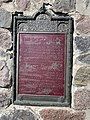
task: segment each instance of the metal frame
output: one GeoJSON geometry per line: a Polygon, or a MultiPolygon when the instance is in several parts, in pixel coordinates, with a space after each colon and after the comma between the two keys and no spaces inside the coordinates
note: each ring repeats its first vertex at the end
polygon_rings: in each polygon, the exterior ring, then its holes
{"type": "MultiPolygon", "coordinates": [[[[13,37],[13,50],[14,52],[13,56],[14,62],[13,76],[13,102],[14,104],[29,105],[36,105],[43,106],[41,105],[50,106],[70,106],[71,104],[71,94],[72,72],[72,65],[73,45],[73,19],[69,16],[66,14],[59,12],[61,13],[57,13],[53,15],[52,15],[46,10],[45,5],[44,3],[42,8],[41,6],[40,10],[34,15],[32,16],[23,16],[23,13],[21,12],[16,12],[14,15],[13,13],[12,22],[13,33],[12,31],[13,37]],[[68,26],[68,30],[66,32],[66,37],[67,41],[66,45],[67,47],[67,51],[66,55],[67,55],[66,61],[67,63],[66,68],[65,89],[65,96],[60,97],[42,96],[34,96],[18,95],[18,87],[17,89],[18,83],[18,79],[17,74],[18,76],[18,71],[17,71],[19,66],[18,65],[18,34],[23,32],[24,31],[20,32],[18,31],[19,27],[19,24],[23,23],[27,24],[27,21],[32,20],[34,20],[35,21],[40,14],[41,16],[41,14],[49,16],[50,20],[53,21],[61,22],[61,24],[65,22],[67,22],[68,26]]],[[[56,33],[60,34],[60,32],[59,31],[53,32],[35,31],[30,31],[30,33],[56,33]]],[[[27,32],[29,31],[25,32],[23,33],[29,33],[27,32]]]]}

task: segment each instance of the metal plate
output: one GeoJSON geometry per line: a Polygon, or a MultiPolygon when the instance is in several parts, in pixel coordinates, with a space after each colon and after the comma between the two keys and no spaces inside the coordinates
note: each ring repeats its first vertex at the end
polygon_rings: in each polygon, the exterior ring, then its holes
{"type": "Polygon", "coordinates": [[[13,15],[13,38],[14,44],[13,48],[14,52],[14,61],[13,82],[13,94],[13,101],[15,104],[34,105],[45,105],[70,106],[71,83],[72,65],[72,44],[73,26],[73,22],[72,18],[67,15],[65,15],[65,16],[61,14],[60,16],[56,15],[56,14],[52,16],[52,15],[43,9],[43,11],[41,12],[37,12],[33,17],[27,16],[23,16],[22,13],[17,13],[13,15]]]}
{"type": "Polygon", "coordinates": [[[38,95],[43,95],[60,96],[64,96],[64,89],[65,65],[64,61],[65,61],[66,46],[65,45],[65,34],[41,33],[20,33],[19,36],[19,49],[18,47],[19,53],[19,67],[18,86],[19,94],[38,95]]]}

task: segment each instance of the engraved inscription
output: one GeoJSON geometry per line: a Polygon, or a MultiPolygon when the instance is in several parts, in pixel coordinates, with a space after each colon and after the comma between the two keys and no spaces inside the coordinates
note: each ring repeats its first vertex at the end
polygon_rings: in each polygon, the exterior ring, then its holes
{"type": "Polygon", "coordinates": [[[44,95],[59,96],[63,96],[64,94],[64,88],[65,82],[64,84],[65,76],[65,66],[66,60],[65,56],[66,50],[66,41],[65,36],[67,36],[63,33],[24,33],[20,33],[19,36],[19,61],[18,65],[19,64],[18,84],[18,90],[19,94],[39,95],[44,95]]]}

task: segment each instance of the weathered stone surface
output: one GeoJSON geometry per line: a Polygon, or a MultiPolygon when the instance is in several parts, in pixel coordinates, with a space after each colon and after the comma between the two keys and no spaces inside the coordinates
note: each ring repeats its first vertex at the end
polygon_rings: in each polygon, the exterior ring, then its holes
{"type": "Polygon", "coordinates": [[[16,11],[20,11],[21,10],[17,10],[14,5],[13,0],[11,1],[13,2],[7,2],[2,4],[1,8],[2,8],[7,11],[11,13],[16,11]]]}
{"type": "Polygon", "coordinates": [[[3,87],[10,85],[10,81],[9,72],[8,66],[7,68],[6,63],[5,61],[0,61],[0,86],[3,87]]]}
{"type": "Polygon", "coordinates": [[[90,120],[90,109],[87,109],[86,112],[86,120],[90,120]]]}
{"type": "Polygon", "coordinates": [[[90,50],[90,36],[88,37],[82,37],[76,36],[75,41],[78,51],[79,50],[82,52],[86,52],[90,50]]]}
{"type": "Polygon", "coordinates": [[[82,35],[83,34],[84,35],[88,34],[86,35],[90,35],[90,17],[88,16],[84,16],[77,24],[76,28],[77,32],[77,34],[81,34],[82,35]]]}
{"type": "Polygon", "coordinates": [[[9,2],[11,0],[0,0],[0,5],[1,7],[2,3],[9,2]]]}
{"type": "Polygon", "coordinates": [[[0,70],[2,70],[5,65],[5,61],[1,60],[0,63],[0,70]]]}
{"type": "Polygon", "coordinates": [[[87,90],[87,98],[88,96],[87,101],[87,108],[90,109],[90,90],[87,90]]]}
{"type": "Polygon", "coordinates": [[[74,83],[77,85],[82,85],[80,86],[84,85],[88,85],[87,84],[90,79],[90,67],[84,66],[86,67],[83,67],[79,68],[79,69],[76,74],[74,78],[74,83]]]}
{"type": "Polygon", "coordinates": [[[41,6],[42,6],[43,2],[48,3],[53,3],[54,0],[31,0],[33,1],[29,0],[22,0],[24,1],[20,0],[13,0],[13,2],[16,8],[22,11],[23,11],[27,10],[31,12],[32,11],[38,10],[41,6]]]}
{"type": "Polygon", "coordinates": [[[34,1],[30,2],[31,4],[30,8],[31,6],[33,11],[34,6],[36,10],[37,9],[38,10],[41,6],[42,8],[43,3],[48,3],[53,4],[55,0],[32,0],[34,1]]]}
{"type": "Polygon", "coordinates": [[[41,111],[40,110],[40,114],[43,119],[44,120],[85,120],[85,113],[83,112],[76,112],[69,109],[70,110],[58,109],[45,109],[41,111]]]}
{"type": "Polygon", "coordinates": [[[7,53],[2,49],[4,48],[0,49],[0,56],[1,58],[5,58],[7,55],[7,53]]]}
{"type": "Polygon", "coordinates": [[[35,114],[33,113],[28,109],[24,110],[26,109],[22,110],[24,109],[20,109],[12,108],[13,109],[9,109],[5,112],[7,113],[3,113],[0,118],[0,120],[40,120],[36,117],[38,116],[33,115],[35,114]]]}
{"type": "Polygon", "coordinates": [[[22,10],[22,11],[26,9],[30,1],[28,0],[15,0],[13,1],[16,8],[22,10]]]}
{"type": "Polygon", "coordinates": [[[0,28],[0,48],[3,48],[5,50],[10,49],[12,45],[11,36],[10,30],[9,32],[7,29],[0,28]]]}
{"type": "Polygon", "coordinates": [[[0,2],[8,2],[12,0],[10,0],[0,0],[0,2]]]}
{"type": "Polygon", "coordinates": [[[6,107],[10,105],[11,93],[12,92],[8,89],[0,88],[0,109],[2,107],[6,107]]]}
{"type": "Polygon", "coordinates": [[[74,15],[75,15],[75,22],[77,23],[86,17],[85,16],[85,15],[80,14],[77,10],[74,15]]]}
{"type": "Polygon", "coordinates": [[[78,60],[83,63],[90,64],[90,54],[88,53],[89,54],[84,54],[77,57],[77,61],[78,60]]]}
{"type": "Polygon", "coordinates": [[[0,8],[0,27],[9,28],[11,25],[11,21],[12,17],[11,13],[2,8],[0,8]]]}
{"type": "Polygon", "coordinates": [[[69,12],[74,10],[75,8],[75,0],[70,1],[72,0],[55,0],[55,3],[54,1],[53,5],[57,12],[58,11],[62,11],[69,12]]]}
{"type": "Polygon", "coordinates": [[[87,107],[87,101],[88,97],[87,94],[87,90],[85,89],[77,89],[74,94],[74,107],[73,105],[74,109],[79,110],[85,110],[87,107]]]}
{"type": "Polygon", "coordinates": [[[76,0],[76,11],[77,11],[84,15],[90,15],[90,0],[76,0]]]}

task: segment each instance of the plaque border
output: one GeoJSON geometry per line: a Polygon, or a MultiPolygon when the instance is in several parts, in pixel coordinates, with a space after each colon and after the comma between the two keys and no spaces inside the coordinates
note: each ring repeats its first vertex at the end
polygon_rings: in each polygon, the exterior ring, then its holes
{"type": "MultiPolygon", "coordinates": [[[[47,12],[42,11],[41,13],[39,12],[38,12],[34,15],[32,17],[30,16],[23,16],[23,13],[21,12],[15,12],[17,13],[13,14],[12,21],[12,26],[13,30],[12,28],[13,42],[13,49],[14,53],[13,56],[14,62],[13,66],[14,66],[12,77],[13,81],[12,84],[13,82],[13,101],[12,101],[14,104],[27,105],[45,106],[59,106],[66,107],[71,106],[71,93],[72,77],[72,70],[73,58],[72,60],[73,56],[73,30],[74,30],[73,28],[74,24],[73,20],[70,16],[66,15],[62,15],[62,14],[59,16],[51,16],[51,14],[47,12]],[[17,48],[18,32],[18,24],[24,21],[31,20],[36,20],[37,16],[41,14],[45,14],[47,15],[52,19],[50,20],[64,21],[68,21],[69,29],[70,30],[66,33],[68,38],[66,39],[68,39],[67,43],[69,46],[67,53],[66,53],[68,58],[67,59],[68,64],[66,72],[67,72],[67,76],[65,77],[68,77],[67,84],[65,83],[66,84],[65,87],[66,93],[64,97],[63,99],[63,97],[57,98],[56,96],[54,97],[50,97],[47,101],[47,98],[43,97],[43,100],[39,99],[41,98],[37,96],[27,97],[25,95],[21,96],[21,97],[17,95],[17,73],[16,75],[17,69],[17,51],[18,53],[17,48]]],[[[53,32],[47,32],[48,33],[55,33],[53,32]]],[[[45,32],[41,32],[41,33],[45,33],[45,32]]],[[[39,32],[34,32],[37,33],[39,32]]],[[[61,32],[56,32],[59,33],[61,32]]],[[[66,80],[65,81],[66,83],[66,80]]]]}

